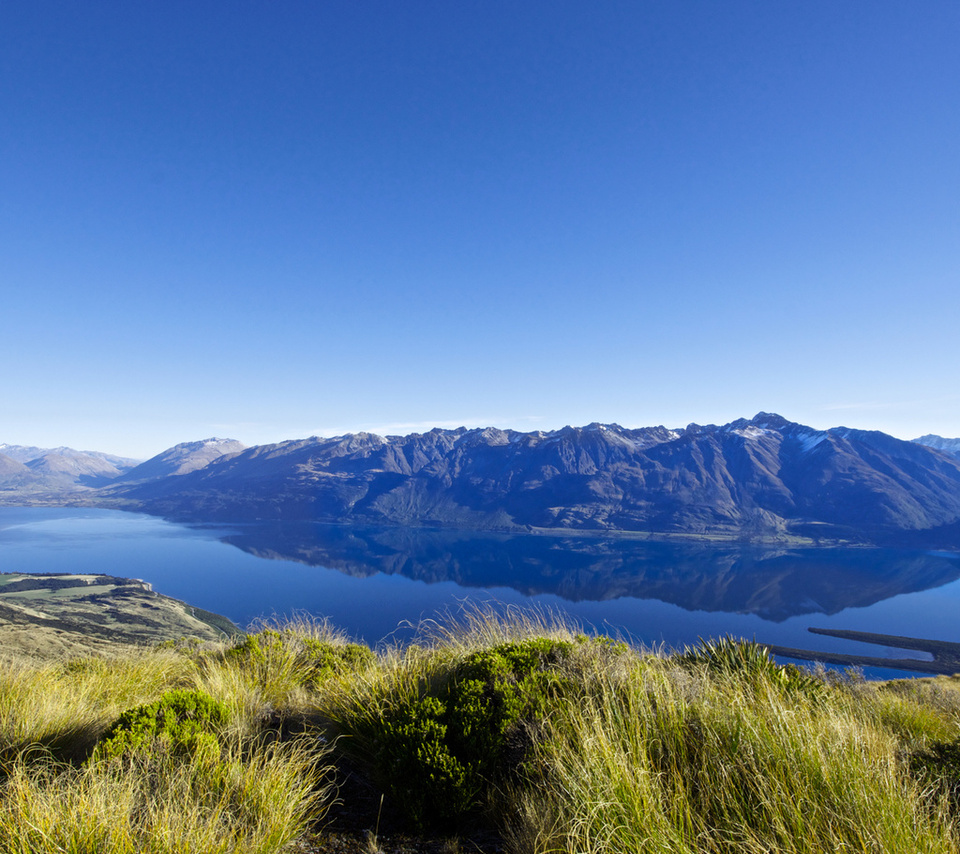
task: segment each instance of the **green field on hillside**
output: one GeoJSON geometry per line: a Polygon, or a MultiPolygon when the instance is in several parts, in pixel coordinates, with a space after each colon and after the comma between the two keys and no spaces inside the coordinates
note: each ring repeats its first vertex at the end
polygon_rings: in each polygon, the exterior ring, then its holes
{"type": "Polygon", "coordinates": [[[220,640],[240,632],[228,619],[156,593],[146,581],[98,574],[47,574],[0,573],[0,657],[27,657],[40,661],[86,654],[115,652],[118,646],[135,646],[190,636],[206,641],[220,640]]]}

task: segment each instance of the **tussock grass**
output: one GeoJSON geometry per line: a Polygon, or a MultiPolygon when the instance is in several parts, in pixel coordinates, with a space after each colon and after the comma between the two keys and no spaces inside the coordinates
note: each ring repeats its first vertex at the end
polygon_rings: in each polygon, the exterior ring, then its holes
{"type": "Polygon", "coordinates": [[[667,662],[646,662],[626,680],[598,680],[586,702],[566,708],[552,724],[551,736],[538,750],[546,784],[520,795],[519,817],[509,829],[516,848],[533,852],[824,852],[956,852],[956,838],[947,815],[924,802],[919,786],[904,772],[895,735],[876,726],[842,695],[828,699],[784,694],[778,686],[747,686],[729,678],[720,680],[679,672],[667,662]]]}
{"type": "Polygon", "coordinates": [[[937,677],[932,679],[897,680],[883,684],[877,690],[869,691],[866,701],[881,725],[894,731],[904,739],[919,743],[934,741],[948,741],[960,737],[960,677],[937,677]]]}
{"type": "Polygon", "coordinates": [[[45,745],[63,758],[76,758],[85,755],[110,723],[126,708],[154,698],[169,688],[190,684],[195,678],[195,665],[189,658],[168,650],[141,650],[125,657],[109,658],[81,658],[62,663],[36,665],[26,662],[0,662],[0,764],[30,745],[45,745]]]}
{"type": "Polygon", "coordinates": [[[213,854],[265,854],[279,850],[303,831],[304,819],[325,795],[316,752],[301,744],[275,745],[252,754],[235,744],[221,755],[198,754],[185,759],[160,752],[88,764],[79,768],[17,761],[10,770],[0,805],[0,849],[11,854],[53,854],[57,852],[100,852],[166,854],[194,852],[213,854]]]}
{"type": "Polygon", "coordinates": [[[117,658],[87,658],[45,665],[5,663],[0,672],[0,852],[66,852],[106,854],[146,852],[279,852],[325,812],[335,795],[327,745],[320,733],[293,735],[282,731],[282,717],[301,710],[314,695],[305,684],[306,668],[292,668],[290,658],[302,665],[303,650],[319,637],[339,648],[346,642],[314,625],[284,626],[284,641],[256,661],[240,649],[247,638],[216,645],[170,645],[117,658]],[[114,724],[138,708],[164,710],[163,697],[189,696],[192,690],[211,696],[224,711],[211,732],[182,742],[164,732],[153,738],[149,727],[130,741],[130,750],[98,749],[114,724]]]}
{"type": "Polygon", "coordinates": [[[278,852],[323,817],[336,796],[335,769],[349,769],[374,807],[366,829],[376,827],[381,811],[433,834],[494,828],[514,854],[649,852],[655,854],[813,854],[817,852],[960,852],[960,679],[909,680],[880,684],[825,677],[776,664],[762,648],[727,639],[671,656],[590,637],[549,613],[515,613],[504,619],[476,610],[444,625],[424,624],[414,644],[368,651],[324,624],[305,620],[261,625],[249,635],[216,645],[179,645],[122,656],[45,665],[0,663],[0,852],[278,852]],[[148,718],[195,695],[209,696],[219,710],[199,736],[173,736],[172,723],[148,718]],[[122,751],[97,747],[125,711],[123,720],[146,721],[122,751]]]}

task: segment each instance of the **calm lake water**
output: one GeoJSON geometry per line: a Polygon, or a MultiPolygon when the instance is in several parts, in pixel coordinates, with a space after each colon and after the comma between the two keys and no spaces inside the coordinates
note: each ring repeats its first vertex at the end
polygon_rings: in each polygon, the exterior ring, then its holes
{"type": "Polygon", "coordinates": [[[807,627],[847,629],[957,641],[960,598],[960,554],[876,549],[790,549],[695,545],[583,537],[519,535],[288,523],[221,525],[181,525],[144,515],[116,511],[36,508],[0,508],[0,572],[96,572],[147,579],[157,591],[227,616],[242,627],[259,618],[306,612],[324,618],[367,643],[411,637],[410,625],[426,619],[443,619],[467,605],[485,603],[499,609],[535,607],[564,612],[588,628],[646,644],[682,647],[703,638],[732,634],[779,645],[904,658],[924,655],[808,634],[807,627]]]}

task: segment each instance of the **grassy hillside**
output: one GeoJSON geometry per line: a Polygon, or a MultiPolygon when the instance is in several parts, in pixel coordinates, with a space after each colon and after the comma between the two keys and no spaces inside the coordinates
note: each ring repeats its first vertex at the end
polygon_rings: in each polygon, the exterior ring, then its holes
{"type": "Polygon", "coordinates": [[[118,646],[137,645],[188,636],[204,640],[217,640],[240,632],[228,619],[156,593],[145,581],[97,574],[46,574],[0,573],[0,654],[47,660],[99,652],[104,653],[116,652],[118,646]]]}
{"type": "Polygon", "coordinates": [[[374,653],[314,624],[283,625],[223,642],[167,644],[114,656],[0,665],[0,851],[22,853],[359,851],[660,852],[716,854],[766,852],[960,852],[960,680],[945,678],[877,684],[778,666],[757,646],[723,641],[670,657],[644,653],[607,639],[589,638],[546,620],[503,622],[477,615],[453,630],[423,634],[416,645],[374,653]]]}

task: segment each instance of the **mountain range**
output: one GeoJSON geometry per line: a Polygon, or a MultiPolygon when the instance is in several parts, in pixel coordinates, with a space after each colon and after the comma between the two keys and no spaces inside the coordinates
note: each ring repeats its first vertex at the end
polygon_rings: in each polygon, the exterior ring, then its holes
{"type": "Polygon", "coordinates": [[[86,453],[84,461],[60,453],[73,478],[58,471],[50,452],[22,463],[0,445],[0,487],[5,504],[40,495],[49,499],[137,510],[182,520],[289,519],[509,531],[582,532],[834,542],[908,543],[931,547],[960,545],[960,442],[929,435],[909,443],[880,432],[837,427],[822,432],[768,413],[722,425],[628,429],[611,423],[545,432],[520,432],[495,428],[443,430],[397,437],[360,433],[330,438],[315,437],[247,448],[235,440],[211,439],[177,446],[137,466],[86,453]],[[99,459],[100,471],[79,471],[99,459]]]}
{"type": "Polygon", "coordinates": [[[57,491],[69,491],[75,488],[94,488],[107,484],[138,464],[137,460],[95,451],[78,451],[68,447],[48,448],[4,444],[0,444],[0,494],[11,489],[27,493],[57,491]]]}
{"type": "Polygon", "coordinates": [[[58,494],[76,496],[109,484],[156,479],[186,473],[202,467],[223,454],[242,451],[246,446],[236,440],[212,438],[177,445],[146,461],[93,451],[78,451],[67,447],[49,448],[4,444],[0,444],[0,500],[19,492],[23,497],[40,496],[49,499],[58,494]]]}

